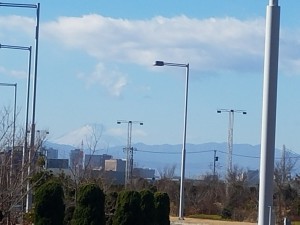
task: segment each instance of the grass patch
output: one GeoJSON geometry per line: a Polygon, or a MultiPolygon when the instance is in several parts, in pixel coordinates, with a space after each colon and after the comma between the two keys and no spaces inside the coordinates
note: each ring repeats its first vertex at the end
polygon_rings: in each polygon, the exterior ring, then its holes
{"type": "MultiPolygon", "coordinates": [[[[219,215],[211,215],[201,214],[197,214],[195,215],[191,215],[188,217],[193,218],[205,219],[216,220],[223,220],[221,216],[219,215]]],[[[296,225],[298,225],[297,223],[296,225]]]]}
{"type": "Polygon", "coordinates": [[[294,221],[290,224],[295,225],[300,225],[300,221],[294,221]]]}

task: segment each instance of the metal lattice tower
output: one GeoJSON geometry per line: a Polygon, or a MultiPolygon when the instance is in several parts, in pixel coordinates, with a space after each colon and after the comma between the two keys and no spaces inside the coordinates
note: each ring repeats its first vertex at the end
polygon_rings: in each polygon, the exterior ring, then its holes
{"type": "Polygon", "coordinates": [[[228,134],[228,140],[227,144],[228,154],[227,164],[228,162],[227,169],[228,171],[226,172],[231,173],[232,171],[233,165],[232,161],[233,147],[233,136],[234,118],[234,113],[239,113],[246,114],[248,113],[244,110],[225,109],[224,109],[219,109],[218,108],[217,113],[228,112],[229,116],[228,134]]]}
{"type": "Polygon", "coordinates": [[[128,184],[131,183],[132,176],[133,172],[133,150],[134,150],[131,143],[132,137],[132,125],[133,123],[141,125],[143,125],[143,122],[137,121],[133,121],[119,120],[118,119],[117,124],[126,123],[128,124],[127,131],[127,144],[126,148],[124,148],[126,152],[126,159],[125,178],[125,186],[126,188],[128,184]]]}

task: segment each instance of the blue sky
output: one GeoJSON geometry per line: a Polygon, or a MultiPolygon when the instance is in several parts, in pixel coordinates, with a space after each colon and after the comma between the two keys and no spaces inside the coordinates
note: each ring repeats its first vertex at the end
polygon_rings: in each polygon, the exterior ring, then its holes
{"type": "MultiPolygon", "coordinates": [[[[247,110],[248,115],[236,114],[234,128],[234,143],[247,143],[255,145],[260,143],[261,123],[265,13],[268,1],[256,0],[247,1],[243,0],[193,0],[183,1],[175,0],[157,1],[117,1],[41,0],[41,14],[38,74],[38,86],[36,116],[37,129],[49,129],[49,139],[54,140],[73,130],[90,123],[103,124],[103,134],[126,139],[127,130],[125,125],[116,125],[117,120],[144,121],[144,126],[133,126],[132,142],[142,142],[148,144],[178,144],[182,142],[185,72],[183,68],[165,67],[152,67],[154,60],[179,63],[190,63],[190,83],[188,109],[187,143],[227,142],[228,114],[216,114],[218,108],[247,110]]],[[[299,110],[300,80],[299,26],[300,16],[297,10],[300,6],[299,0],[279,1],[281,8],[281,24],[280,57],[278,89],[276,147],[281,148],[284,143],[288,149],[300,152],[299,132],[300,120],[297,114],[299,110]]],[[[0,44],[34,46],[35,11],[30,9],[19,9],[2,7],[0,11],[0,44]]],[[[27,69],[27,52],[0,49],[0,72],[1,82],[18,83],[18,108],[20,112],[18,123],[24,125],[24,117],[27,69]]],[[[2,87],[0,91],[2,105],[12,104],[13,93],[2,87]]],[[[14,3],[36,3],[23,0],[14,3]]]]}

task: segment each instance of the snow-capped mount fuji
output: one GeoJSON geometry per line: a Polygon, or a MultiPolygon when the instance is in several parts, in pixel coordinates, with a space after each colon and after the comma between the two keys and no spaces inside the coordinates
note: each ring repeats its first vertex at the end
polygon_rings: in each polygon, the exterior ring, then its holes
{"type": "Polygon", "coordinates": [[[87,124],[66,134],[56,139],[52,140],[50,140],[50,142],[62,145],[67,145],[72,146],[76,148],[81,148],[86,149],[91,145],[95,145],[93,144],[97,141],[98,142],[97,147],[99,149],[107,149],[105,148],[121,145],[125,142],[122,138],[119,138],[115,136],[110,135],[109,133],[102,124],[87,124]]]}

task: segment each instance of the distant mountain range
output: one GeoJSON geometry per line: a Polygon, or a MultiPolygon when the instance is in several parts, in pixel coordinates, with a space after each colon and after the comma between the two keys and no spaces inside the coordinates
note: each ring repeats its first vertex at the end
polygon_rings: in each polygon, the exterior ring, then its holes
{"type": "MultiPolygon", "coordinates": [[[[227,143],[206,143],[202,144],[186,144],[186,177],[196,178],[207,173],[211,173],[213,170],[214,150],[216,150],[216,155],[218,156],[218,160],[216,163],[216,172],[222,175],[225,174],[227,167],[227,161],[228,157],[227,150],[227,143]]],[[[134,149],[134,165],[137,167],[156,169],[157,174],[165,169],[169,167],[176,166],[176,175],[180,174],[182,145],[171,145],[167,144],[161,145],[148,145],[141,143],[137,143],[132,145],[134,149]]],[[[233,154],[232,158],[233,164],[240,168],[254,170],[259,169],[260,145],[235,144],[233,150],[233,154]]],[[[78,147],[74,146],[47,142],[44,145],[49,148],[59,149],[59,158],[69,158],[70,151],[78,147]]],[[[104,150],[99,150],[94,153],[97,154],[108,154],[116,158],[126,159],[126,152],[124,152],[124,146],[115,146],[104,150]]],[[[276,158],[280,158],[281,154],[281,150],[276,150],[276,158]]],[[[91,153],[85,149],[86,155],[91,153]]]]}
{"type": "MultiPolygon", "coordinates": [[[[226,173],[228,157],[227,148],[227,143],[213,143],[194,144],[186,144],[186,159],[185,163],[186,173],[186,177],[196,178],[207,173],[213,172],[214,151],[216,150],[216,155],[218,156],[218,160],[216,163],[216,172],[222,175],[226,173]]],[[[159,145],[149,145],[141,143],[136,143],[131,145],[134,149],[134,165],[137,167],[156,169],[157,173],[169,167],[176,166],[176,174],[180,175],[181,159],[182,145],[171,145],[167,144],[159,145]]],[[[91,125],[87,125],[82,128],[76,130],[54,141],[47,141],[45,144],[46,147],[51,147],[59,150],[59,158],[69,158],[70,151],[76,148],[81,148],[82,145],[86,154],[91,154],[86,146],[81,144],[95,127],[91,127],[91,125]]],[[[233,164],[240,168],[254,170],[259,169],[260,157],[260,145],[238,144],[234,144],[232,160],[233,164]]],[[[126,141],[124,144],[114,144],[110,146],[101,145],[99,149],[93,154],[107,154],[111,155],[115,158],[126,158],[126,153],[124,150],[126,141]]],[[[276,159],[280,158],[282,154],[282,150],[276,149],[276,159]]],[[[112,137],[109,137],[110,141],[117,140],[112,137]]],[[[298,169],[297,165],[294,169],[298,169]]]]}

